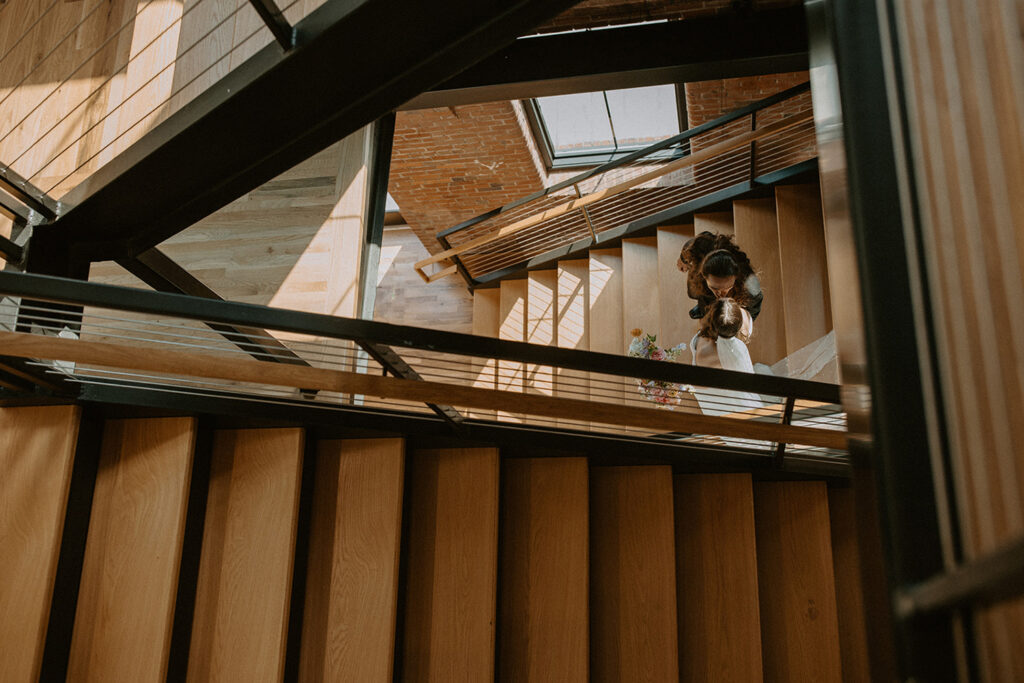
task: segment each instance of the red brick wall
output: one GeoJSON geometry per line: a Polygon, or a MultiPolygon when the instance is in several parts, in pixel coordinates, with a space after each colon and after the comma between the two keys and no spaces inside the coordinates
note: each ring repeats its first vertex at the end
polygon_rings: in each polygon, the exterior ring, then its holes
{"type": "Polygon", "coordinates": [[[397,116],[389,189],[407,223],[432,253],[441,251],[434,236],[439,231],[543,188],[546,180],[520,104],[516,102],[496,102],[463,106],[399,112],[397,116]]]}
{"type": "Polygon", "coordinates": [[[685,85],[688,124],[691,128],[718,117],[731,111],[807,81],[809,77],[806,71],[792,73],[716,80],[689,83],[685,85]]]}
{"type": "MultiPolygon", "coordinates": [[[[585,0],[537,28],[537,32],[546,32],[665,19],[682,19],[728,12],[733,4],[733,0],[585,0]]],[[[801,0],[754,0],[753,6],[759,9],[781,7],[801,4],[801,0]]]]}

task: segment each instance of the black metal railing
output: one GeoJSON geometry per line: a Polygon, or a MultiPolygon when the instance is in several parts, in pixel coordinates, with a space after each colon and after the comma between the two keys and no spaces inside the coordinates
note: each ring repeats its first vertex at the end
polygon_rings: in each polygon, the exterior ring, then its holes
{"type": "Polygon", "coordinates": [[[565,432],[610,434],[633,441],[740,450],[779,464],[791,458],[845,462],[845,416],[840,409],[837,385],[544,346],[427,329],[33,275],[0,272],[0,355],[27,357],[51,375],[79,384],[114,383],[188,394],[232,394],[266,402],[301,402],[324,409],[387,409],[452,423],[481,422],[537,426],[565,432]],[[643,383],[668,387],[676,396],[667,410],[655,410],[643,383]],[[279,363],[281,345],[305,364],[279,363]],[[245,342],[231,339],[225,328],[239,329],[245,342]],[[88,355],[113,350],[116,358],[88,355]]]}
{"type": "MultiPolygon", "coordinates": [[[[452,256],[450,260],[470,286],[475,286],[590,246],[595,246],[698,210],[703,206],[748,192],[755,184],[776,182],[786,169],[801,168],[818,156],[812,119],[800,124],[633,187],[483,245],[452,256]]],[[[436,236],[444,251],[457,248],[548,210],[676,162],[699,151],[781,121],[788,117],[811,113],[810,83],[803,83],[616,160],[604,164],[515,201],[448,228],[436,236]]]]}

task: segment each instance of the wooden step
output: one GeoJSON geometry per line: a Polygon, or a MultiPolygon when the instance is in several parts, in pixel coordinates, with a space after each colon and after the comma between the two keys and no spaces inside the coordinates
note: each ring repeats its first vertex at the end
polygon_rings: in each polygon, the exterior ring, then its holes
{"type": "Polygon", "coordinates": [[[190,681],[227,680],[280,681],[284,665],[304,439],[302,429],[217,430],[213,440],[210,476],[187,675],[190,681]]]}
{"type": "Polygon", "coordinates": [[[458,448],[417,451],[410,460],[412,486],[408,532],[407,579],[405,601],[402,680],[420,682],[493,681],[495,666],[496,587],[498,536],[498,451],[492,448],[458,448]]]}
{"type": "MultiPolygon", "coordinates": [[[[554,270],[533,271],[528,275],[527,283],[525,341],[535,345],[557,346],[557,324],[556,317],[557,295],[557,272],[554,270]]],[[[528,364],[526,368],[525,383],[527,392],[550,396],[554,395],[555,389],[554,371],[551,366],[528,364]]]]}
{"type": "Polygon", "coordinates": [[[623,328],[622,334],[627,346],[631,338],[630,330],[640,328],[647,334],[655,334],[662,346],[661,319],[657,237],[623,239],[622,244],[623,328]]]}
{"type": "MultiPolygon", "coordinates": [[[[623,324],[622,249],[617,249],[590,250],[589,259],[589,282],[590,350],[600,352],[622,355],[626,353],[629,341],[624,337],[623,324]]],[[[618,402],[624,400],[623,380],[619,377],[593,374],[591,378],[591,396],[597,400],[608,402],[618,402]]]]}
{"type": "MultiPolygon", "coordinates": [[[[556,342],[559,347],[580,350],[589,350],[590,328],[589,294],[589,259],[559,261],[557,272],[557,281],[556,342]]],[[[556,376],[556,396],[568,398],[585,399],[589,398],[589,376],[586,372],[567,369],[558,369],[556,376]]],[[[584,429],[588,426],[586,422],[560,420],[558,424],[584,429]]]]}
{"type": "MultiPolygon", "coordinates": [[[[526,279],[502,281],[500,285],[499,338],[504,340],[519,341],[526,341],[528,290],[528,283],[526,279]]],[[[525,376],[526,368],[524,363],[505,360],[498,360],[497,388],[502,391],[523,393],[527,384],[525,376]]],[[[497,416],[499,420],[520,422],[521,418],[499,411],[497,416]]]]}
{"type": "Polygon", "coordinates": [[[501,598],[499,632],[499,680],[508,682],[533,681],[586,682],[588,678],[589,629],[588,590],[588,474],[586,458],[524,458],[505,460],[502,467],[502,523],[500,557],[501,598]]]}
{"type": "MultiPolygon", "coordinates": [[[[472,334],[477,335],[498,338],[500,329],[500,290],[496,288],[476,290],[473,295],[473,321],[472,334]]],[[[478,388],[497,389],[497,363],[493,360],[475,358],[470,361],[474,378],[473,386],[478,388]]],[[[496,412],[484,410],[470,410],[468,416],[492,420],[496,412]]]]}
{"type": "Polygon", "coordinates": [[[300,657],[300,679],[304,681],[391,681],[393,676],[399,561],[401,540],[405,447],[403,439],[355,439],[322,441],[318,445],[300,657]]]}
{"type": "MultiPolygon", "coordinates": [[[[681,250],[686,241],[694,236],[694,226],[669,226],[658,228],[657,235],[660,333],[658,338],[662,346],[672,347],[682,342],[689,345],[692,338],[699,328],[697,321],[691,319],[688,314],[689,309],[696,303],[687,296],[686,274],[678,269],[677,262],[681,250]]],[[[684,362],[688,362],[690,357],[684,356],[684,362]]]]}
{"type": "Polygon", "coordinates": [[[775,195],[779,240],[780,267],[782,288],[780,294],[785,303],[786,356],[827,335],[832,328],[829,286],[823,218],[819,187],[815,185],[776,186],[775,195]]]}
{"type": "Polygon", "coordinates": [[[91,512],[68,667],[69,681],[161,681],[167,669],[196,433],[196,421],[192,418],[109,420],[105,424],[91,512]]]}
{"type": "Polygon", "coordinates": [[[702,213],[694,215],[694,234],[698,234],[704,231],[721,234],[734,234],[734,225],[733,214],[730,210],[726,212],[722,212],[702,213]]]}
{"type": "Polygon", "coordinates": [[[672,476],[669,466],[597,467],[591,469],[590,523],[591,581],[591,676],[593,681],[675,681],[679,679],[672,476]]]}
{"type": "Polygon", "coordinates": [[[0,567],[0,639],[4,653],[0,658],[0,681],[38,681],[46,637],[79,426],[80,412],[76,406],[45,406],[41,407],[0,407],[0,567]]]}
{"type": "Polygon", "coordinates": [[[680,668],[680,681],[756,681],[762,677],[762,664],[753,491],[750,474],[678,474],[674,480],[680,668]]]}
{"type": "Polygon", "coordinates": [[[764,301],[761,312],[754,324],[754,332],[748,346],[752,361],[772,365],[787,355],[784,290],[782,283],[779,246],[779,233],[774,201],[770,199],[754,199],[733,201],[733,212],[735,224],[735,242],[748,256],[755,271],[759,276],[764,296],[764,301]]]}
{"type": "Polygon", "coordinates": [[[840,682],[842,675],[827,491],[824,482],[759,482],[754,485],[754,501],[764,677],[766,682],[801,681],[840,682]]]}

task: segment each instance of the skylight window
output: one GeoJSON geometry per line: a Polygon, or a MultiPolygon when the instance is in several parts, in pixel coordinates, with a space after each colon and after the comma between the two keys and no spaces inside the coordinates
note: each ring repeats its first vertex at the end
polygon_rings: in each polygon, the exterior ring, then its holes
{"type": "Polygon", "coordinates": [[[546,149],[554,165],[569,165],[575,163],[598,163],[613,158],[616,154],[630,152],[679,133],[679,116],[675,87],[671,85],[647,87],[536,98],[533,102],[542,144],[546,149]]]}

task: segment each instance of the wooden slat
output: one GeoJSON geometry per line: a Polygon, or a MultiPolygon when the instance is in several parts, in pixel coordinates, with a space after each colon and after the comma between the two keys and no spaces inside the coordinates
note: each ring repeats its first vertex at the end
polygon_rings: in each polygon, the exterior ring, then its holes
{"type": "Polygon", "coordinates": [[[680,681],[761,681],[762,665],[753,493],[750,474],[702,474],[675,476],[676,559],[679,625],[680,681]]]}
{"type": "Polygon", "coordinates": [[[586,458],[506,459],[502,472],[502,520],[500,560],[502,582],[499,635],[499,680],[508,682],[533,681],[584,682],[588,680],[589,625],[588,616],[588,476],[586,458]]]}
{"type": "Polygon", "coordinates": [[[400,439],[321,441],[317,446],[317,465],[301,645],[300,680],[312,682],[337,681],[392,681],[394,653],[404,460],[404,442],[400,439]]]}
{"type": "Polygon", "coordinates": [[[778,186],[775,190],[782,288],[780,295],[785,303],[786,356],[793,353],[827,334],[832,328],[829,288],[820,188],[816,185],[778,186]]]}
{"type": "Polygon", "coordinates": [[[704,231],[721,234],[734,234],[734,221],[732,212],[715,212],[711,213],[694,214],[694,233],[698,234],[704,231]]]}
{"type": "Polygon", "coordinates": [[[110,420],[105,425],[81,579],[68,670],[68,681],[162,681],[167,665],[196,431],[194,418],[110,420]]]}
{"type": "Polygon", "coordinates": [[[823,482],[761,482],[754,485],[754,497],[764,680],[768,682],[808,681],[837,682],[842,679],[827,492],[823,482]]]}
{"type": "Polygon", "coordinates": [[[591,468],[591,607],[591,677],[593,681],[677,681],[679,676],[677,642],[676,579],[674,542],[672,475],[668,466],[591,468]]]}
{"type": "Polygon", "coordinates": [[[657,237],[629,238],[622,241],[623,330],[622,335],[627,345],[631,338],[630,331],[634,328],[640,328],[646,333],[656,335],[660,345],[664,346],[664,340],[661,332],[659,278],[657,237]]]}
{"type": "Polygon", "coordinates": [[[0,353],[28,358],[45,358],[178,375],[185,370],[195,376],[359,394],[409,401],[505,410],[556,418],[578,419],[580,415],[590,415],[595,422],[793,443],[830,448],[845,448],[846,433],[833,430],[771,424],[637,407],[527,394],[510,396],[505,392],[442,383],[399,379],[341,371],[264,362],[217,358],[196,353],[134,348],[116,344],[65,339],[22,333],[0,332],[0,353]]]}
{"type": "Polygon", "coordinates": [[[749,257],[754,270],[759,276],[764,296],[764,301],[761,312],[754,324],[754,333],[749,343],[749,348],[752,361],[771,365],[786,356],[785,303],[779,253],[779,234],[774,205],[772,199],[752,199],[733,202],[736,243],[749,257]]]}
{"type": "Polygon", "coordinates": [[[0,638],[3,654],[0,658],[0,681],[37,681],[41,665],[79,424],[80,410],[74,406],[0,408],[0,561],[0,638]]]}
{"type": "MultiPolygon", "coordinates": [[[[500,290],[497,288],[476,290],[473,295],[473,311],[472,334],[497,338],[500,330],[500,290]]],[[[474,376],[473,387],[497,390],[497,362],[492,359],[472,359],[472,365],[474,376]]],[[[474,417],[485,418],[494,418],[494,411],[484,411],[472,410],[469,414],[474,417]]]]}
{"type": "Polygon", "coordinates": [[[188,681],[279,681],[283,672],[304,436],[301,429],[250,429],[215,431],[211,461],[210,482],[188,666],[188,681]]]}
{"type": "Polygon", "coordinates": [[[498,452],[490,448],[466,448],[415,452],[409,466],[413,468],[408,548],[408,582],[406,586],[402,680],[421,682],[473,681],[482,683],[493,680],[494,672],[498,515],[498,452]]]}
{"type": "Polygon", "coordinates": [[[660,340],[663,346],[674,346],[681,342],[689,345],[690,341],[699,328],[698,322],[689,318],[688,311],[696,303],[687,297],[686,274],[677,269],[677,261],[680,251],[687,240],[694,236],[694,226],[681,226],[679,227],[659,227],[657,235],[659,294],[660,340]]]}
{"type": "Polygon", "coordinates": [[[871,680],[868,653],[864,598],[861,581],[861,556],[857,541],[856,515],[854,505],[854,492],[852,487],[828,489],[829,513],[832,545],[843,681],[847,683],[867,683],[871,680]]]}

